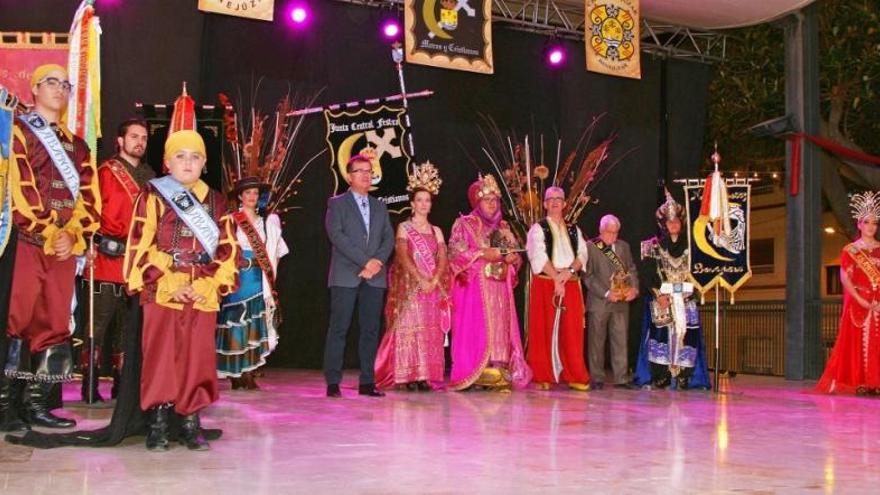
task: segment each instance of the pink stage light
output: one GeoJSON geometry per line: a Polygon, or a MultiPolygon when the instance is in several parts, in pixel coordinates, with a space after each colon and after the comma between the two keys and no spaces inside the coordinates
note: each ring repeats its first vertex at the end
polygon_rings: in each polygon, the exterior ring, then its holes
{"type": "Polygon", "coordinates": [[[550,66],[556,67],[561,65],[565,61],[566,55],[564,49],[560,46],[554,46],[548,50],[547,55],[547,60],[550,66]]]}
{"type": "Polygon", "coordinates": [[[389,39],[393,39],[397,38],[400,32],[400,28],[398,22],[394,20],[389,20],[384,23],[382,27],[382,32],[385,37],[389,39]]]}
{"type": "Polygon", "coordinates": [[[290,18],[295,24],[300,26],[304,25],[309,18],[310,17],[308,8],[305,4],[297,2],[292,7],[290,11],[290,18]]]}

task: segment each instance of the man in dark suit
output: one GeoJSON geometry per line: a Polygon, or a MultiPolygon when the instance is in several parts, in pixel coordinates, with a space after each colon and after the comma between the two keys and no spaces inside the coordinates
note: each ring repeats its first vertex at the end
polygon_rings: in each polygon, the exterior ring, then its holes
{"type": "Polygon", "coordinates": [[[328,397],[341,397],[340,389],[345,343],[355,306],[358,306],[360,375],[359,395],[382,397],[383,393],[375,388],[374,364],[379,338],[379,330],[385,290],[387,286],[385,265],[393,250],[394,236],[386,206],[381,202],[369,195],[372,179],[372,165],[368,156],[355,155],[347,163],[346,169],[350,179],[350,191],[329,199],[325,221],[325,227],[332,246],[328,285],[330,292],[330,318],[325,347],[324,368],[328,397]]]}
{"type": "Polygon", "coordinates": [[[610,343],[610,351],[613,383],[619,388],[629,388],[626,378],[627,366],[627,339],[629,316],[629,303],[638,296],[638,275],[632,256],[629,244],[618,238],[621,225],[619,219],[613,215],[605,215],[600,220],[599,237],[588,243],[588,261],[583,276],[588,292],[587,306],[588,316],[588,354],[589,372],[593,381],[593,389],[602,389],[605,376],[605,350],[606,336],[610,343]],[[617,280],[612,284],[612,277],[617,280]]]}

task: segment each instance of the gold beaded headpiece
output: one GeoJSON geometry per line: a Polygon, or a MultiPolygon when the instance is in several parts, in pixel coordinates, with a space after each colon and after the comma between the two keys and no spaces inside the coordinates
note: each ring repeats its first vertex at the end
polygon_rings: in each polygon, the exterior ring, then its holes
{"type": "Polygon", "coordinates": [[[853,195],[850,202],[851,211],[852,215],[857,221],[861,221],[868,217],[872,217],[876,219],[880,219],[880,193],[873,191],[866,191],[863,193],[858,193],[853,195]]]}
{"type": "Polygon", "coordinates": [[[432,195],[438,195],[442,180],[437,169],[429,160],[422,164],[414,166],[413,173],[408,176],[408,180],[407,191],[411,192],[417,189],[423,189],[427,191],[432,195]]]}

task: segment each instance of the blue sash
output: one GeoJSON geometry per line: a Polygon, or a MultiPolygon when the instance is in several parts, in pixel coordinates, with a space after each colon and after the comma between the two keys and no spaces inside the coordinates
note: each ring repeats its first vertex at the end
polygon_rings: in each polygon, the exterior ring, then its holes
{"type": "Polygon", "coordinates": [[[200,243],[211,257],[214,257],[218,243],[220,231],[214,220],[197,200],[191,192],[170,175],[150,180],[153,186],[173,209],[178,216],[193,232],[200,243]]]}
{"type": "Polygon", "coordinates": [[[11,197],[8,187],[8,180],[9,174],[8,167],[3,165],[11,158],[11,152],[14,104],[7,106],[8,91],[0,85],[0,256],[5,251],[11,229],[11,197]]]}
{"type": "Polygon", "coordinates": [[[20,116],[19,120],[25,124],[37,137],[43,145],[73,198],[76,201],[79,195],[80,179],[79,173],[70,156],[65,150],[57,135],[43,117],[33,111],[32,113],[20,116]]]}

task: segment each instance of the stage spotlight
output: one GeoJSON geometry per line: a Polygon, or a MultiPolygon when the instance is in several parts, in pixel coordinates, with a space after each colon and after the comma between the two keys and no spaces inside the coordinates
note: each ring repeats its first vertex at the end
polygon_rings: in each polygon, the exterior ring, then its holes
{"type": "Polygon", "coordinates": [[[294,24],[299,25],[304,25],[310,17],[308,6],[306,4],[299,2],[295,2],[291,7],[289,15],[294,24]]]}
{"type": "Polygon", "coordinates": [[[395,39],[399,36],[400,30],[399,23],[395,20],[388,20],[383,23],[382,28],[382,33],[386,39],[395,39]]]}
{"type": "Polygon", "coordinates": [[[560,45],[553,45],[547,49],[546,54],[546,59],[548,64],[552,67],[557,67],[562,65],[565,61],[566,55],[564,48],[560,45]]]}

